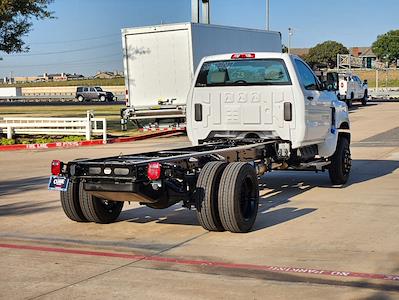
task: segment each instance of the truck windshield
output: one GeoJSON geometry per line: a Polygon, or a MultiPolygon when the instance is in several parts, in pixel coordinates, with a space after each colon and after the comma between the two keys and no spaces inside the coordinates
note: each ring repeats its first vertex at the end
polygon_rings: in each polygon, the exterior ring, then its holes
{"type": "Polygon", "coordinates": [[[244,86],[249,85],[291,85],[291,81],[287,69],[283,60],[279,59],[245,59],[243,60],[229,60],[221,61],[205,62],[202,66],[196,83],[196,87],[225,86],[231,86],[240,85],[244,86]]]}

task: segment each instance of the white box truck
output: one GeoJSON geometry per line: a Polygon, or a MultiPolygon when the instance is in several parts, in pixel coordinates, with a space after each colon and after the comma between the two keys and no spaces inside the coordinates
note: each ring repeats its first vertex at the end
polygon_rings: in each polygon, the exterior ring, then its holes
{"type": "Polygon", "coordinates": [[[122,124],[126,124],[128,119],[134,120],[151,119],[173,119],[177,121],[185,120],[185,108],[187,97],[194,75],[195,70],[203,57],[215,54],[250,51],[277,52],[281,53],[282,47],[281,36],[279,32],[195,23],[180,23],[174,24],[122,29],[122,41],[124,57],[124,70],[126,90],[126,102],[127,108],[122,110],[122,124]]]}

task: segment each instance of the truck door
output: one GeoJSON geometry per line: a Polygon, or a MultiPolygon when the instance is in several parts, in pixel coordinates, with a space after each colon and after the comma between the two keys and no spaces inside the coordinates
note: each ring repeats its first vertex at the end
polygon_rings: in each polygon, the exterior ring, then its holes
{"type": "Polygon", "coordinates": [[[363,91],[362,82],[358,76],[354,76],[353,78],[354,78],[356,86],[356,93],[355,98],[357,99],[361,99],[363,96],[363,91]]]}
{"type": "Polygon", "coordinates": [[[356,98],[356,86],[355,81],[353,77],[354,76],[348,76],[347,87],[347,98],[350,99],[352,98],[352,99],[356,98]],[[353,97],[352,96],[353,93],[353,97]]]}
{"type": "Polygon", "coordinates": [[[302,61],[298,59],[295,59],[295,63],[298,75],[303,90],[305,105],[305,109],[306,141],[317,143],[324,141],[330,129],[331,121],[331,93],[321,90],[321,85],[311,69],[302,61]]]}
{"type": "Polygon", "coordinates": [[[89,96],[89,88],[88,87],[84,87],[83,90],[83,97],[86,99],[90,99],[89,96]]]}
{"type": "Polygon", "coordinates": [[[90,87],[89,90],[88,98],[90,99],[94,99],[98,98],[97,95],[96,90],[92,87],[90,87]]]}

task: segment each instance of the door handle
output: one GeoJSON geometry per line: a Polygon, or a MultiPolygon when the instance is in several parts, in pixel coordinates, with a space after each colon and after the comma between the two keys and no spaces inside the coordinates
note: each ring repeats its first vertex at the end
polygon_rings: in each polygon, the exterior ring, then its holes
{"type": "Polygon", "coordinates": [[[308,96],[307,99],[309,100],[313,100],[315,98],[312,96],[308,96]]]}

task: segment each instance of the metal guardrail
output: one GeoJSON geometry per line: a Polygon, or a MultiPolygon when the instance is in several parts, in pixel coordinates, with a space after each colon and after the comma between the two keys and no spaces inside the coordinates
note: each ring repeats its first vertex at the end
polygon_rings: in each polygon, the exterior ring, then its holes
{"type": "MultiPolygon", "coordinates": [[[[42,94],[44,95],[34,95],[12,96],[0,96],[0,103],[9,103],[22,102],[26,103],[35,102],[77,102],[79,101],[75,98],[75,94],[71,95],[67,94],[62,94],[56,95],[54,94],[50,95],[46,95],[42,94]]],[[[124,99],[124,95],[115,94],[118,100],[119,99],[124,99]]],[[[82,102],[85,103],[89,103],[87,102],[82,102]]],[[[92,102],[94,101],[89,101],[92,102]]],[[[100,103],[102,102],[97,102],[100,103]]]]}
{"type": "Polygon", "coordinates": [[[104,145],[107,141],[107,123],[105,118],[95,118],[92,111],[87,111],[87,118],[32,118],[10,117],[6,117],[0,118],[0,133],[6,132],[8,140],[12,138],[14,134],[41,135],[85,135],[86,140],[90,140],[93,135],[102,135],[104,145]],[[102,126],[98,126],[100,122],[102,126]]]}

